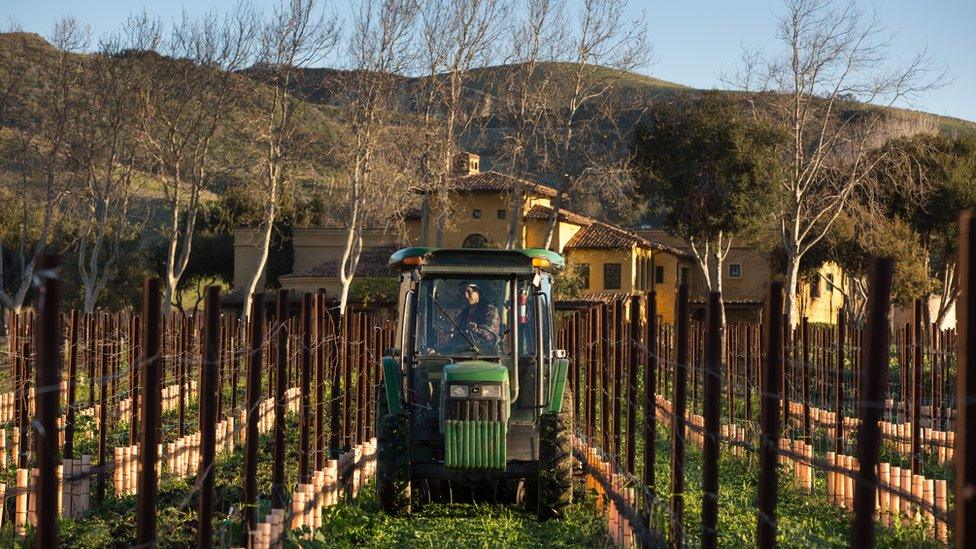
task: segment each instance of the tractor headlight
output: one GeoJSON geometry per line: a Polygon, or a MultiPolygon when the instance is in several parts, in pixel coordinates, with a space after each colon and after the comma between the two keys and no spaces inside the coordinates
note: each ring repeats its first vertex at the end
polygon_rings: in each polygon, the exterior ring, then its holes
{"type": "Polygon", "coordinates": [[[482,398],[500,398],[502,394],[502,385],[482,385],[481,388],[482,398]]]}
{"type": "Polygon", "coordinates": [[[465,385],[450,385],[450,398],[467,398],[469,395],[469,386],[465,385]]]}

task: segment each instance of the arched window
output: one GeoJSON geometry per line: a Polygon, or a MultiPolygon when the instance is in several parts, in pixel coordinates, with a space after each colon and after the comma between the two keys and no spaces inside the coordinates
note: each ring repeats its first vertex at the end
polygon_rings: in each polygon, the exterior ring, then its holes
{"type": "Polygon", "coordinates": [[[484,235],[475,233],[470,235],[466,237],[462,245],[463,248],[488,248],[489,244],[488,240],[484,235]]]}

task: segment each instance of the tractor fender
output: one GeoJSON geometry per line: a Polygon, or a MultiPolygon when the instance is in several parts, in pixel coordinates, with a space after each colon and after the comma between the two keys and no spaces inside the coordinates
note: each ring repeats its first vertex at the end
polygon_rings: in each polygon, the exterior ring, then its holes
{"type": "Polygon", "coordinates": [[[384,388],[390,414],[399,414],[404,412],[404,405],[401,397],[402,377],[402,372],[399,364],[395,358],[391,356],[386,356],[382,358],[382,365],[384,377],[384,388]]]}
{"type": "Polygon", "coordinates": [[[563,395],[566,389],[566,384],[569,365],[569,358],[558,358],[553,361],[552,376],[552,392],[547,410],[549,412],[558,413],[562,411],[563,395]]]}

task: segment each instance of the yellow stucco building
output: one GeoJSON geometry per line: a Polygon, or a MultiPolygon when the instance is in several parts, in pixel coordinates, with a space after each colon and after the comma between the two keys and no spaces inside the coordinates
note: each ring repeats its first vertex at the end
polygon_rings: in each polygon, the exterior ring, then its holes
{"type": "MultiPolygon", "coordinates": [[[[513,213],[521,215],[515,247],[543,247],[552,215],[557,191],[549,187],[493,171],[481,172],[477,155],[464,154],[459,160],[459,171],[450,182],[450,211],[443,232],[438,236],[436,220],[441,213],[433,201],[422,197],[424,206],[407,214],[404,233],[371,229],[364,232],[364,250],[356,276],[390,276],[385,262],[395,248],[411,245],[439,245],[443,247],[499,247],[505,245],[513,213]],[[521,212],[513,212],[511,196],[517,188],[523,194],[521,212]]],[[[671,322],[674,315],[674,294],[680,272],[679,264],[687,258],[687,254],[666,244],[652,241],[629,231],[562,208],[549,249],[563,253],[569,263],[583,270],[583,297],[604,298],[609,294],[627,294],[659,288],[659,313],[663,321],[671,322]]],[[[347,232],[338,228],[294,229],[292,240],[294,252],[293,273],[278,278],[283,288],[303,292],[323,289],[331,296],[339,293],[338,269],[347,232]]],[[[257,262],[257,234],[254,229],[242,228],[235,231],[235,287],[240,287],[257,262]]]]}
{"type": "MultiPolygon", "coordinates": [[[[371,229],[363,232],[364,246],[356,277],[392,276],[386,265],[389,255],[398,248],[413,245],[433,245],[450,248],[473,247],[502,247],[507,243],[512,214],[521,215],[515,247],[545,248],[545,239],[554,211],[555,189],[494,171],[481,172],[479,156],[465,153],[457,158],[455,176],[449,182],[449,212],[438,211],[437,202],[422,194],[421,207],[408,213],[401,231],[371,229]],[[520,212],[513,212],[511,196],[517,189],[523,196],[520,212]],[[437,220],[441,215],[447,221],[440,230],[437,220]]],[[[583,281],[582,298],[603,300],[615,296],[656,289],[660,321],[673,322],[678,283],[689,283],[693,312],[702,313],[702,282],[686,242],[657,229],[625,229],[561,208],[550,249],[562,253],[569,264],[579,270],[583,281]]],[[[305,228],[292,231],[293,272],[278,278],[282,288],[309,293],[323,288],[329,296],[340,294],[339,266],[347,234],[343,228],[305,228]]],[[[729,319],[757,320],[769,282],[776,276],[768,255],[746,246],[733,246],[723,267],[723,294],[729,319]]],[[[827,281],[841,279],[836,265],[827,264],[817,287],[806,283],[801,286],[800,310],[814,322],[832,322],[842,304],[841,294],[827,281]]],[[[235,232],[234,288],[240,288],[257,262],[257,231],[243,227],[235,232]]]]}
{"type": "MultiPolygon", "coordinates": [[[[770,255],[754,247],[733,241],[722,268],[722,292],[728,320],[758,321],[770,282],[783,279],[774,267],[770,255]]],[[[841,268],[835,263],[827,262],[818,269],[816,275],[800,281],[796,289],[799,317],[807,317],[809,322],[834,324],[843,305],[843,295],[840,290],[842,278],[841,268]]],[[[693,313],[701,315],[704,307],[703,282],[692,259],[682,263],[680,267],[688,278],[693,313]]],[[[686,254],[690,253],[690,246],[683,238],[667,234],[663,229],[633,229],[634,233],[648,239],[666,244],[686,254]]]]}

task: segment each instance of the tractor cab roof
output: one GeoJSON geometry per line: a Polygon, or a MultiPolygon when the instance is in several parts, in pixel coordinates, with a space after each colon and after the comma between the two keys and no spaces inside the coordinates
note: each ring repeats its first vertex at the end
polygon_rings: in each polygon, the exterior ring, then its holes
{"type": "Polygon", "coordinates": [[[427,247],[411,247],[397,251],[390,257],[388,264],[391,269],[405,270],[420,266],[423,273],[453,274],[514,274],[531,275],[538,269],[549,272],[561,271],[565,266],[565,261],[560,254],[544,249],[511,249],[507,250],[474,248],[446,249],[427,247]]]}

